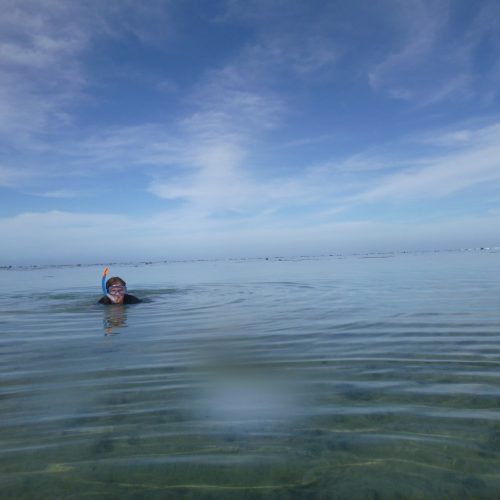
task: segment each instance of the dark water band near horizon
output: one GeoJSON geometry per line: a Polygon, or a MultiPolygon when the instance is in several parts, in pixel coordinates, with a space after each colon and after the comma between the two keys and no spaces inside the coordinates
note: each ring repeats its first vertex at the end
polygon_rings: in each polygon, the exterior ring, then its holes
{"type": "Polygon", "coordinates": [[[142,305],[99,307],[101,268],[73,266],[0,270],[0,484],[1,498],[296,499],[367,498],[469,499],[500,498],[500,252],[482,251],[393,255],[386,258],[335,258],[196,262],[112,267],[111,273],[125,278],[131,293],[146,300],[142,305]]]}

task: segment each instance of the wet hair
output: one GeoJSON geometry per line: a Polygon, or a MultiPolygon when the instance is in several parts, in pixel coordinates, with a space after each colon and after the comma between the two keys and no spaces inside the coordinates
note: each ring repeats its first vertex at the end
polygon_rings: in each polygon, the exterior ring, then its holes
{"type": "Polygon", "coordinates": [[[108,290],[110,286],[117,284],[119,284],[125,286],[126,286],[126,282],[122,279],[119,277],[110,277],[106,282],[106,290],[108,290]]]}

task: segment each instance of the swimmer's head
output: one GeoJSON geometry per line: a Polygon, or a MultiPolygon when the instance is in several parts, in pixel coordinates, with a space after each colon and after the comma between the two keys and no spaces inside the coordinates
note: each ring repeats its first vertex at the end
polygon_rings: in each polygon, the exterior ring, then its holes
{"type": "Polygon", "coordinates": [[[108,297],[115,303],[122,303],[126,292],[126,282],[122,279],[118,277],[111,277],[106,282],[106,288],[108,297]]]}

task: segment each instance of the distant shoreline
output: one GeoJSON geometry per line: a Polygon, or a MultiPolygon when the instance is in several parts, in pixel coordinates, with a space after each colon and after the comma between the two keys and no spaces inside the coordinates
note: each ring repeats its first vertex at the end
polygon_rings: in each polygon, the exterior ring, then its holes
{"type": "Polygon", "coordinates": [[[117,266],[134,266],[202,262],[214,262],[267,261],[289,261],[310,260],[330,258],[349,258],[353,257],[364,258],[388,258],[400,255],[429,254],[432,253],[458,253],[477,252],[500,253],[500,246],[493,247],[483,247],[448,249],[418,250],[403,250],[399,251],[338,253],[312,255],[282,256],[254,257],[239,257],[217,258],[170,259],[150,261],[133,261],[111,262],[83,263],[59,264],[36,264],[14,265],[0,265],[0,270],[19,270],[38,269],[88,267],[117,266]]]}

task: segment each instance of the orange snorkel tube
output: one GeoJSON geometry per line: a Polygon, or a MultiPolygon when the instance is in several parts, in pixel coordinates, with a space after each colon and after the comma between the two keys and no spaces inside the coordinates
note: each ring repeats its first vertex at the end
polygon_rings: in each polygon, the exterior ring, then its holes
{"type": "Polygon", "coordinates": [[[104,295],[107,295],[107,290],[105,285],[106,281],[107,274],[109,273],[109,268],[107,267],[105,267],[104,271],[103,271],[101,283],[102,290],[104,295]]]}

